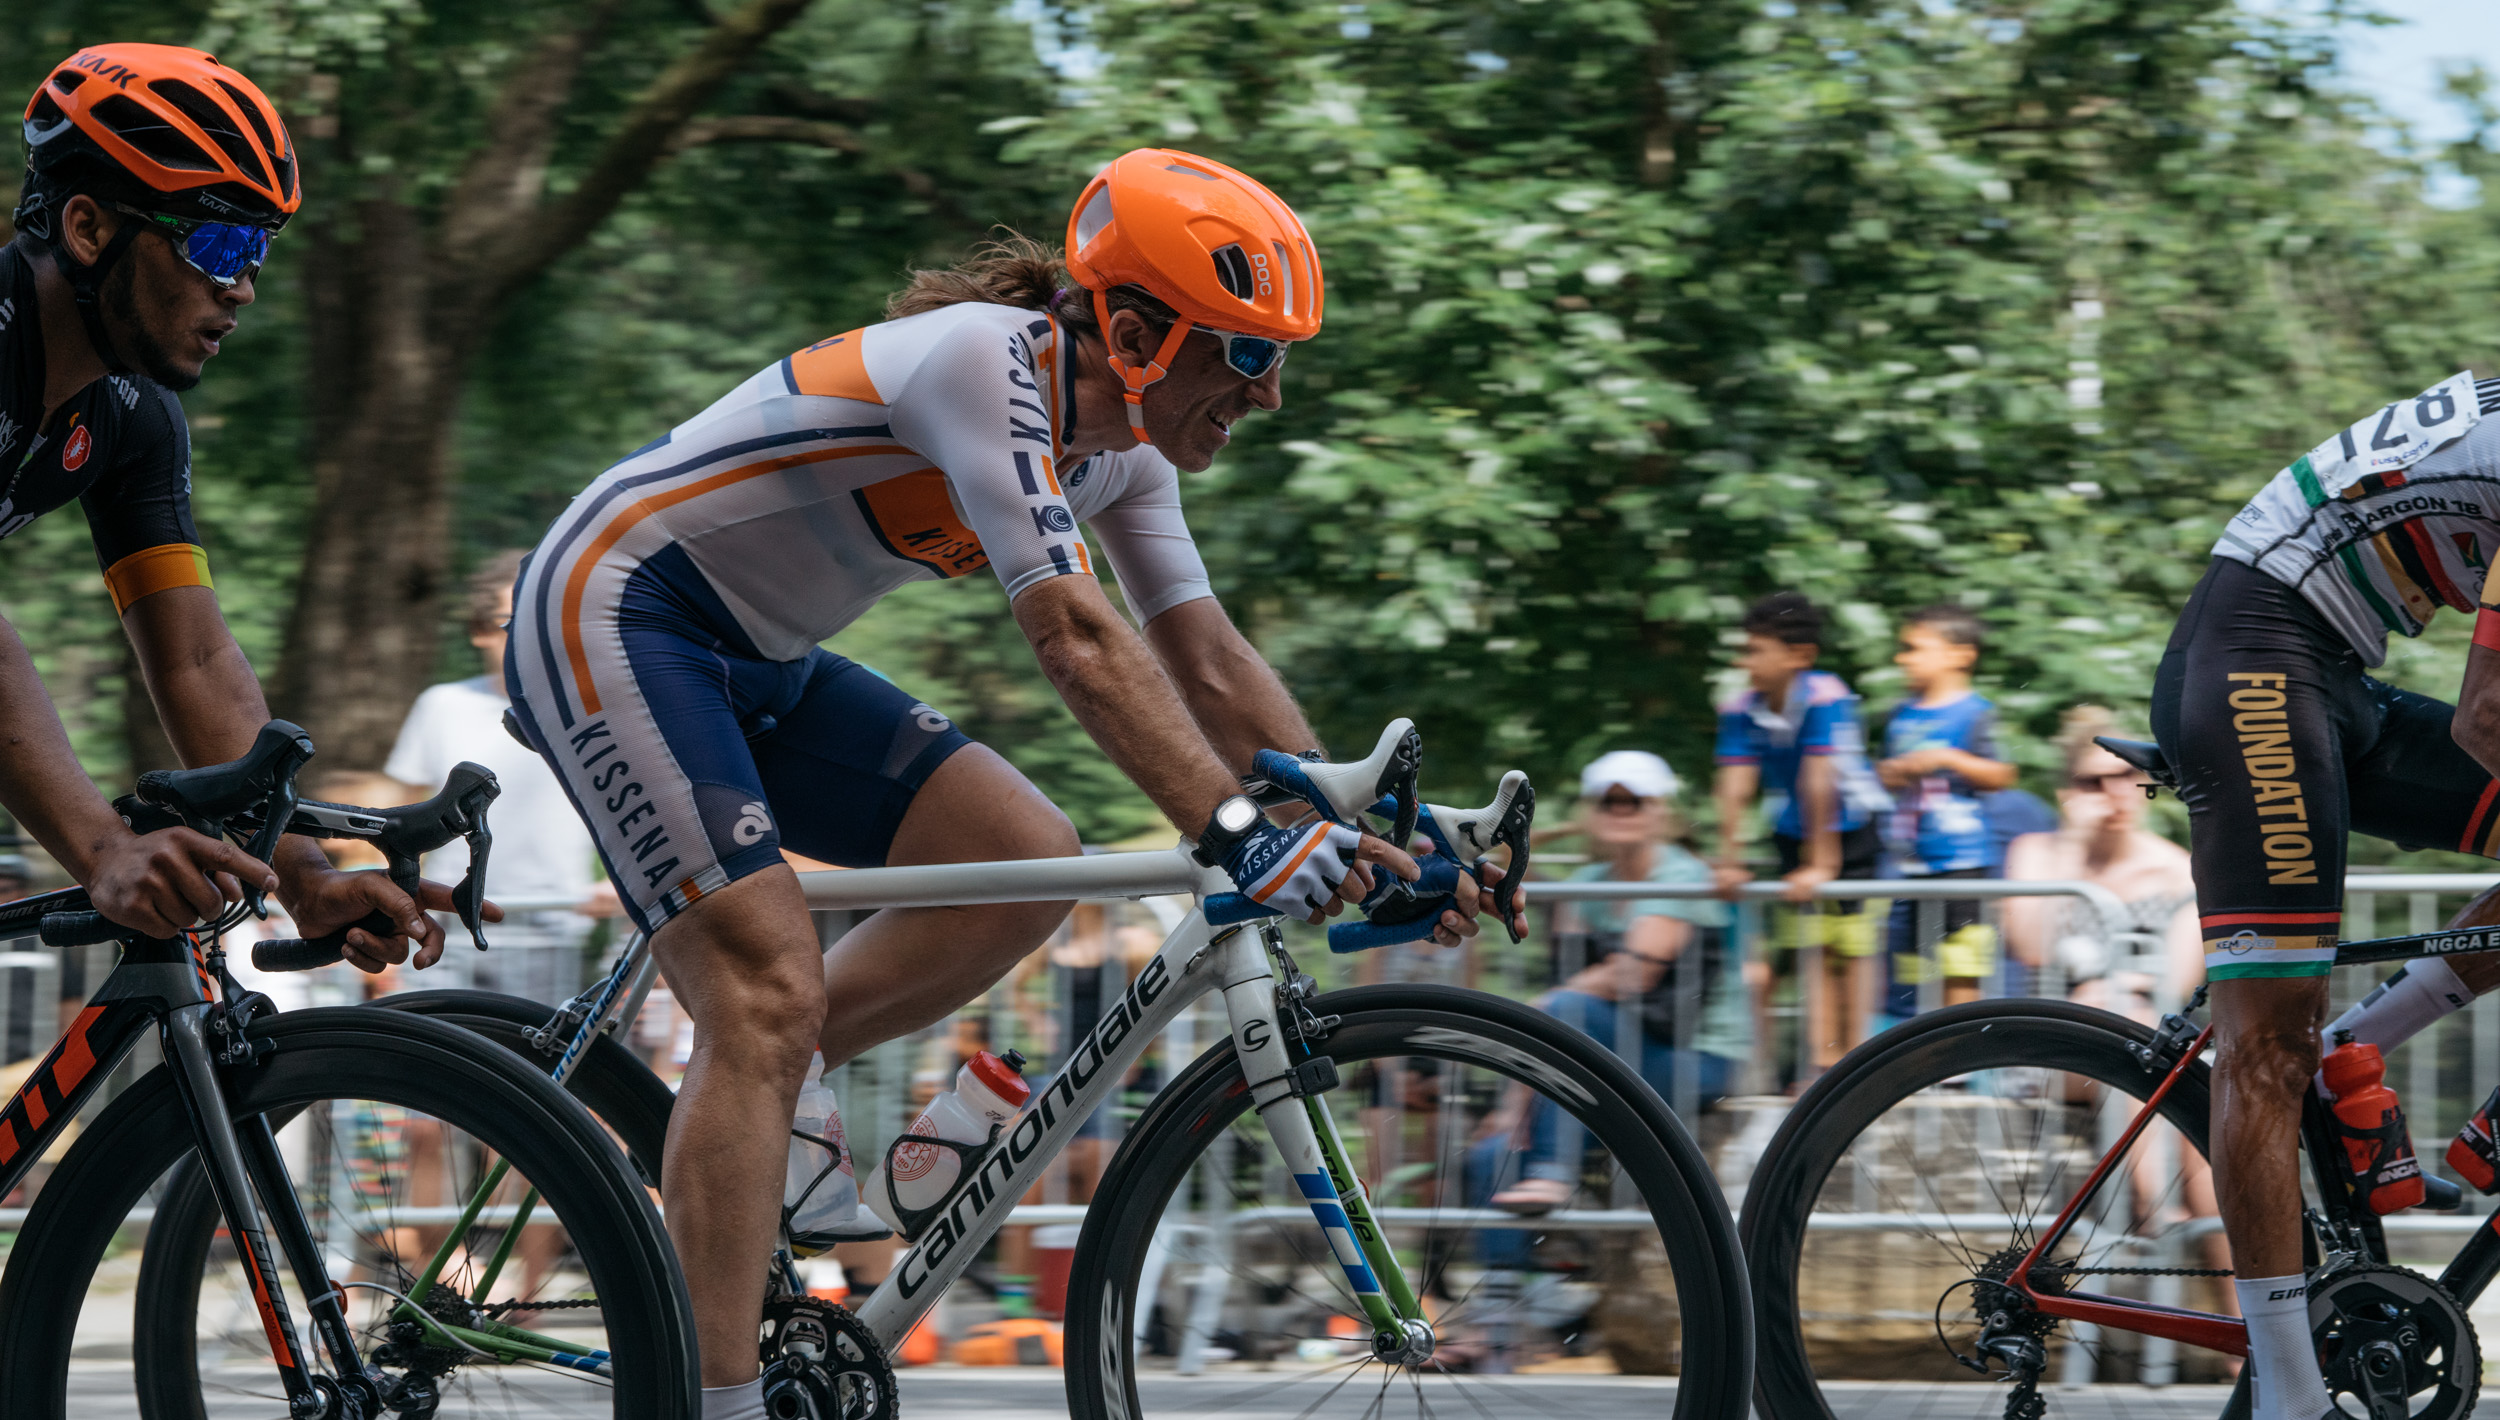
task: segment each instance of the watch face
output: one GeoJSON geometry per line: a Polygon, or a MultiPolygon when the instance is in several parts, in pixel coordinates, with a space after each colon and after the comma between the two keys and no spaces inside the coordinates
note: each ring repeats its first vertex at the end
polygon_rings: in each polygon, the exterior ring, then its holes
{"type": "Polygon", "coordinates": [[[1218,826],[1228,832],[1242,832],[1255,822],[1258,812],[1255,804],[1249,798],[1236,796],[1221,803],[1215,813],[1218,826]]]}

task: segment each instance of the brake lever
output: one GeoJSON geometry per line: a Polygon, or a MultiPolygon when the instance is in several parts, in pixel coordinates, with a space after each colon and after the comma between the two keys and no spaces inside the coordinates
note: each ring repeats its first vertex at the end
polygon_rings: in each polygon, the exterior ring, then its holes
{"type": "Polygon", "coordinates": [[[1416,830],[1421,807],[1418,785],[1422,747],[1420,732],[1410,724],[1399,743],[1375,788],[1375,796],[1393,796],[1397,805],[1389,842],[1403,852],[1408,850],[1416,830]]]}
{"type": "Polygon", "coordinates": [[[483,886],[492,840],[485,809],[500,792],[499,783],[490,777],[461,799],[460,809],[469,826],[464,836],[469,852],[469,869],[452,893],[453,905],[463,925],[469,932],[477,949],[483,951],[489,948],[483,934],[483,886]]]}
{"type": "MultiPolygon", "coordinates": [[[[1511,804],[1489,837],[1490,845],[1508,845],[1512,855],[1500,881],[1493,889],[1494,902],[1501,921],[1514,944],[1523,941],[1525,935],[1515,923],[1518,889],[1525,881],[1532,854],[1531,846],[1535,799],[1533,785],[1523,779],[1511,804]]],[[[1478,857],[1477,866],[1480,881],[1485,858],[1478,857]]]]}

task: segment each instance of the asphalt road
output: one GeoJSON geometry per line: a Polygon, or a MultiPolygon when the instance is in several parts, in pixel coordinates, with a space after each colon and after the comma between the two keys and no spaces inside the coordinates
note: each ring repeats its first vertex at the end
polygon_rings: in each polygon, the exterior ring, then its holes
{"type": "MultiPolygon", "coordinates": [[[[1655,1420],[1672,1412],[1674,1383],[1604,1377],[1509,1377],[1427,1382],[1418,1390],[1401,1381],[1384,1396],[1375,1372],[1346,1377],[1342,1389],[1326,1394],[1339,1378],[1279,1373],[1152,1379],[1142,1397],[1147,1417],[1306,1415],[1311,1420],[1378,1415],[1443,1420],[1487,1414],[1539,1420],[1655,1420]]],[[[966,1420],[1064,1420],[1068,1413],[1060,1374],[1054,1370],[969,1370],[935,1368],[905,1372],[901,1379],[903,1420],[962,1417],[966,1420]]],[[[1932,1386],[1871,1385],[1842,1388],[1838,1420],[1976,1420],[2003,1415],[2004,1391],[1992,1385],[1932,1386]]],[[[2228,1393],[2219,1387],[2175,1387],[2160,1391],[2110,1386],[2077,1392],[2048,1392],[2049,1414],[2057,1420],[2213,1420],[2228,1393]]],[[[569,1420],[594,1413],[580,1383],[556,1376],[528,1376],[465,1408],[446,1403],[441,1420],[491,1416],[525,1420],[569,1420]]],[[[71,1420],[138,1420],[127,1362],[76,1362],[71,1379],[71,1420]]],[[[237,1400],[212,1412],[213,1420],[282,1420],[282,1408],[237,1400]]]]}

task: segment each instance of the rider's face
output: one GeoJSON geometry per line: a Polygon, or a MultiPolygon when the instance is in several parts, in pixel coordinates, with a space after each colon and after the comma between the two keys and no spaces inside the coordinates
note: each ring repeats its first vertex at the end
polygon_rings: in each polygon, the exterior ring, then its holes
{"type": "Polygon", "coordinates": [[[1143,404],[1146,429],[1155,446],[1180,469],[1193,472],[1206,469],[1229,440],[1232,426],[1254,409],[1273,411],[1281,406],[1281,359],[1257,380],[1247,380],[1223,362],[1224,342],[1194,330],[1183,342],[1166,376],[1147,388],[1143,404]]]}
{"type": "MultiPolygon", "coordinates": [[[[118,350],[134,370],[173,390],[187,390],[198,383],[207,360],[218,352],[222,339],[236,324],[236,311],[255,300],[254,273],[221,290],[182,260],[172,243],[159,232],[143,231],[108,275],[102,292],[108,329],[118,350]]],[[[114,213],[122,221],[138,220],[114,213]]]]}

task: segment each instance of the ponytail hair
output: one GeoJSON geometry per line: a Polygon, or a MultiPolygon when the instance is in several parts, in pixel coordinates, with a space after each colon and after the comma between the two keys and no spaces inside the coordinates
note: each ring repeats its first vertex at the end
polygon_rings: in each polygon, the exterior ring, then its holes
{"type": "MultiPolygon", "coordinates": [[[[1091,292],[1075,286],[1067,273],[1061,248],[1000,228],[1002,235],[976,246],[965,260],[948,269],[912,269],[908,284],[888,299],[884,317],[894,321],[963,303],[996,304],[1050,313],[1071,333],[1101,340],[1091,292]]],[[[1179,317],[1173,309],[1137,286],[1123,285],[1107,293],[1110,309],[1135,311],[1147,319],[1158,341],[1179,317]]]]}

